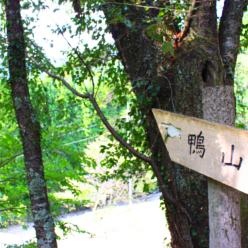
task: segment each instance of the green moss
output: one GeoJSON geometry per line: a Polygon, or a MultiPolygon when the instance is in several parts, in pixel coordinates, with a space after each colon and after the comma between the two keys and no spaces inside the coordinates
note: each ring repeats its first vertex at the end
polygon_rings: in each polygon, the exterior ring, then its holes
{"type": "Polygon", "coordinates": [[[44,180],[38,177],[37,177],[33,179],[32,180],[30,183],[29,187],[29,191],[32,192],[33,195],[35,200],[38,200],[45,197],[45,189],[46,185],[44,180]]]}
{"type": "Polygon", "coordinates": [[[227,237],[228,241],[230,241],[227,233],[229,231],[227,229],[223,230],[225,231],[225,236],[227,237]]]}
{"type": "Polygon", "coordinates": [[[32,122],[35,123],[37,122],[37,120],[34,114],[32,112],[31,116],[32,122]]]}
{"type": "Polygon", "coordinates": [[[48,219],[49,215],[46,209],[40,209],[35,215],[34,220],[37,221],[46,221],[48,219]]]}
{"type": "Polygon", "coordinates": [[[26,102],[28,105],[29,109],[32,109],[32,105],[29,97],[25,96],[25,98],[24,98],[26,102]]]}
{"type": "Polygon", "coordinates": [[[19,109],[20,108],[22,103],[22,99],[18,97],[16,97],[15,99],[14,97],[14,101],[16,109],[19,109]]]}
{"type": "Polygon", "coordinates": [[[237,221],[237,219],[235,216],[234,218],[231,211],[231,213],[230,218],[232,222],[232,226],[234,229],[235,230],[237,226],[237,223],[236,225],[237,221]]]}
{"type": "Polygon", "coordinates": [[[46,233],[46,237],[51,243],[56,237],[56,236],[54,232],[54,223],[51,215],[50,213],[49,218],[46,223],[45,222],[44,228],[47,232],[46,233]]]}
{"type": "Polygon", "coordinates": [[[37,240],[38,247],[46,248],[50,248],[50,244],[48,244],[45,242],[47,241],[42,238],[41,238],[37,240]]]}

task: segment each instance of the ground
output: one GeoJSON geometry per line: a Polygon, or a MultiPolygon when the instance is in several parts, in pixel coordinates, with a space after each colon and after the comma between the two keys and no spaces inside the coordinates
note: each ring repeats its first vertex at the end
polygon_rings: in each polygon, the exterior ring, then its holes
{"type": "MultiPolygon", "coordinates": [[[[82,229],[95,234],[94,238],[87,234],[77,234],[71,235],[64,239],[58,241],[58,248],[65,248],[71,247],[76,248],[97,248],[101,247],[105,248],[136,248],[140,247],[145,248],[164,248],[170,240],[170,235],[165,220],[164,213],[159,206],[160,202],[157,196],[155,200],[134,204],[131,206],[126,205],[101,209],[96,211],[72,213],[64,216],[63,220],[77,225],[82,229]],[[166,241],[163,240],[167,237],[166,241]]],[[[21,226],[16,226],[10,228],[4,232],[0,232],[0,248],[4,247],[1,243],[21,242],[19,240],[29,240],[35,233],[31,226],[28,231],[22,230],[21,226]]]]}

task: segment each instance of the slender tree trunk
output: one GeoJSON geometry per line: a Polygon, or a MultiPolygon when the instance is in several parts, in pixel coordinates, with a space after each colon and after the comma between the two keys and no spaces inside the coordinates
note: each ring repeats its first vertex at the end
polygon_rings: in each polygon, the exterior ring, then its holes
{"type": "Polygon", "coordinates": [[[38,248],[56,248],[57,246],[53,218],[51,214],[47,194],[46,183],[44,175],[44,169],[42,161],[42,155],[40,143],[41,139],[41,128],[39,123],[34,114],[30,99],[25,62],[25,52],[24,37],[21,17],[20,12],[20,4],[19,0],[5,0],[5,5],[7,20],[7,33],[9,46],[8,47],[10,83],[12,91],[12,95],[15,112],[21,136],[28,182],[29,192],[31,201],[32,211],[35,226],[38,248]]]}
{"type": "MultiPolygon", "coordinates": [[[[189,28],[184,34],[184,38],[175,51],[174,57],[168,52],[164,56],[161,44],[148,36],[146,31],[149,25],[158,23],[150,20],[157,17],[159,10],[155,8],[146,9],[140,7],[105,4],[103,10],[108,21],[112,20],[119,12],[133,23],[132,27],[119,22],[110,24],[109,26],[125,70],[129,75],[134,92],[140,104],[140,109],[145,119],[149,124],[146,129],[148,142],[153,149],[153,158],[160,167],[161,172],[165,173],[165,180],[171,193],[186,209],[190,216],[191,221],[176,208],[172,206],[165,200],[167,210],[166,214],[172,238],[172,248],[191,247],[199,248],[209,246],[208,189],[207,179],[201,175],[172,162],[161,138],[154,118],[151,109],[158,108],[194,117],[203,118],[202,89],[209,87],[225,85],[233,85],[233,79],[228,76],[234,73],[239,40],[243,9],[247,0],[226,0],[224,10],[219,32],[217,28],[216,1],[198,0],[189,19],[189,28]]],[[[174,33],[180,32],[173,18],[173,13],[163,16],[164,24],[157,30],[158,34],[164,28],[163,34],[165,41],[170,41],[174,33]]],[[[145,1],[144,5],[154,7],[167,7],[163,1],[145,1]]],[[[116,1],[122,3],[124,1],[116,1]]]]}

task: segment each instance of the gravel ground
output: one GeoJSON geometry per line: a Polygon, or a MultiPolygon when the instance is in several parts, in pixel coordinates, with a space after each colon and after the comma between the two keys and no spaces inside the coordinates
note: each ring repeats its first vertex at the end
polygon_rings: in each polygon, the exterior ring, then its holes
{"type": "MultiPolygon", "coordinates": [[[[93,238],[88,234],[82,234],[74,233],[63,239],[58,241],[58,248],[100,248],[98,247],[107,248],[140,248],[160,248],[169,247],[166,245],[170,240],[170,235],[166,225],[166,223],[163,211],[160,209],[158,197],[152,197],[151,201],[134,204],[130,206],[126,205],[124,206],[110,207],[98,210],[94,212],[86,212],[84,211],[65,215],[62,219],[67,222],[70,222],[79,226],[83,230],[95,234],[93,238]],[[163,240],[167,237],[166,241],[163,240]]],[[[23,230],[21,226],[15,226],[10,228],[3,232],[0,232],[0,247],[2,248],[4,243],[10,244],[17,243],[21,243],[34,237],[35,233],[31,222],[28,231],[23,230]]],[[[56,230],[57,234],[61,234],[60,230],[56,230]]]]}

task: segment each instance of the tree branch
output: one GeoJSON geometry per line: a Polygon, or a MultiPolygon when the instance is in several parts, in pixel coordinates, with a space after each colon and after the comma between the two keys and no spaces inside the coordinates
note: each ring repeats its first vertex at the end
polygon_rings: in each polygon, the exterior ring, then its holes
{"type": "Polygon", "coordinates": [[[149,157],[146,156],[140,153],[128,144],[114,129],[109,123],[105,117],[100,109],[98,104],[95,99],[93,94],[81,94],[70,86],[67,81],[60,77],[46,70],[33,58],[29,55],[27,54],[28,57],[42,70],[50,76],[56,79],[61,81],[72,93],[82,98],[87,98],[90,100],[94,107],[97,113],[106,127],[109,131],[115,138],[123,146],[130,151],[133,155],[142,160],[150,164],[157,178],[159,185],[160,185],[163,197],[170,203],[178,207],[181,212],[187,215],[190,221],[191,221],[190,217],[187,212],[185,208],[176,199],[172,197],[168,190],[166,186],[163,178],[156,163],[149,157]]]}
{"type": "Polygon", "coordinates": [[[188,32],[189,30],[190,25],[190,21],[191,21],[194,10],[196,6],[196,2],[198,1],[194,0],[192,2],[192,4],[190,8],[186,17],[184,27],[182,31],[178,42],[181,42],[188,32]]]}
{"type": "Polygon", "coordinates": [[[82,94],[80,93],[69,85],[69,83],[61,77],[54,74],[45,69],[32,57],[27,53],[26,52],[27,57],[28,57],[43,71],[53,78],[54,78],[60,81],[74,94],[82,98],[86,98],[85,99],[89,98],[90,93],[86,94],[82,94]]]}
{"type": "Polygon", "coordinates": [[[172,204],[178,207],[179,207],[180,211],[187,215],[190,221],[190,218],[185,209],[178,201],[171,196],[166,186],[162,176],[157,165],[151,158],[139,153],[139,152],[132,147],[128,144],[126,142],[123,138],[119,136],[119,135],[113,128],[109,123],[103,114],[98,105],[93,95],[90,95],[89,98],[94,107],[102,121],[111,134],[116,138],[116,140],[120,142],[122,146],[123,146],[130,151],[133,155],[142,160],[149,163],[151,165],[154,172],[160,185],[163,197],[167,200],[172,204]]]}
{"type": "Polygon", "coordinates": [[[79,53],[77,49],[75,49],[71,48],[74,50],[78,57],[81,61],[86,67],[89,73],[92,83],[92,93],[94,96],[95,86],[94,79],[90,68],[89,68],[88,64],[87,64],[79,53]]]}
{"type": "Polygon", "coordinates": [[[220,21],[219,34],[219,41],[220,53],[222,57],[223,62],[226,73],[226,77],[224,80],[226,85],[234,85],[234,73],[237,57],[238,50],[240,42],[240,38],[242,22],[243,12],[247,4],[247,0],[233,1],[235,0],[225,0],[222,16],[220,21]]]}
{"type": "Polygon", "coordinates": [[[0,213],[1,212],[12,210],[24,209],[28,209],[25,207],[16,208],[12,207],[14,208],[2,209],[0,209],[0,213]]]}
{"type": "Polygon", "coordinates": [[[157,9],[164,9],[164,7],[151,6],[147,6],[134,4],[128,3],[112,2],[106,2],[101,4],[100,5],[100,6],[109,5],[107,4],[121,5],[125,5],[137,7],[142,8],[157,9]]]}
{"type": "MultiPolygon", "coordinates": [[[[69,41],[65,37],[63,32],[55,20],[53,20],[57,27],[60,33],[64,39],[67,43],[69,47],[71,47],[73,51],[77,54],[78,57],[85,66],[88,71],[89,74],[92,81],[92,90],[94,96],[94,91],[95,85],[92,73],[88,65],[84,60],[80,54],[79,53],[77,49],[78,48],[73,48],[69,41]]],[[[83,15],[83,12],[81,10],[80,1],[76,0],[73,1],[74,10],[75,10],[78,14],[79,19],[82,13],[83,15]],[[76,10],[75,8],[76,6],[76,10]]],[[[87,89],[85,86],[86,90],[87,92],[87,89]]],[[[41,5],[43,5],[42,2],[41,5]]]]}
{"type": "Polygon", "coordinates": [[[9,158],[5,160],[0,163],[0,168],[3,167],[13,160],[19,156],[23,155],[23,153],[22,153],[15,155],[10,158],[9,158]]]}

